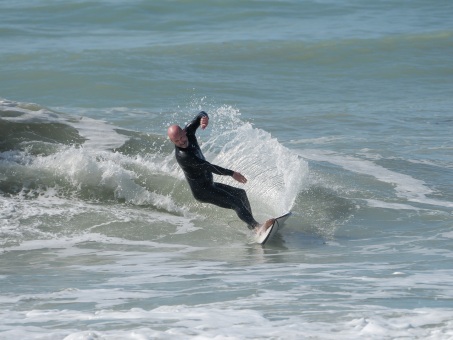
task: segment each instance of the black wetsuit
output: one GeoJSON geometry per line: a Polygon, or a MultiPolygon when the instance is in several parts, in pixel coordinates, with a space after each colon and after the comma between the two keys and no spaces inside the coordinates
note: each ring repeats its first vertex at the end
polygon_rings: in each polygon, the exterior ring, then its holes
{"type": "Polygon", "coordinates": [[[208,115],[202,110],[185,128],[186,134],[189,144],[187,148],[181,148],[175,145],[175,151],[176,159],[183,171],[193,194],[194,198],[201,202],[214,204],[223,208],[232,209],[236,212],[239,218],[247,224],[251,230],[259,224],[252,216],[250,205],[245,190],[220,183],[213,182],[213,173],[218,175],[229,176],[233,176],[234,171],[212,164],[205,160],[195,135],[196,131],[200,125],[201,118],[208,115]]]}

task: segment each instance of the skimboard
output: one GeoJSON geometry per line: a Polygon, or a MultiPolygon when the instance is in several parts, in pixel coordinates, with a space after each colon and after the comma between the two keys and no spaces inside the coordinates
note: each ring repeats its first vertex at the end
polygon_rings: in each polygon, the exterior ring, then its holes
{"type": "Polygon", "coordinates": [[[292,213],[288,212],[283,215],[276,217],[274,222],[267,230],[256,237],[256,242],[263,245],[267,243],[278,231],[278,230],[282,228],[285,221],[290,217],[292,213]]]}

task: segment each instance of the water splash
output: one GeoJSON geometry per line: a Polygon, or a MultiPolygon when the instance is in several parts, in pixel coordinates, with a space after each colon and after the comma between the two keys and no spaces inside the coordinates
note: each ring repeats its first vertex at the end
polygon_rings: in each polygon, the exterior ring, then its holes
{"type": "MultiPolygon", "coordinates": [[[[261,129],[253,127],[251,123],[243,122],[240,118],[240,112],[232,107],[223,106],[211,114],[211,121],[215,122],[209,138],[202,146],[203,151],[210,162],[242,173],[248,179],[248,183],[244,186],[251,200],[258,202],[259,210],[276,215],[291,210],[298,194],[302,188],[308,175],[308,164],[296,154],[284,146],[269,133],[261,129]]],[[[218,181],[240,186],[229,178],[215,177],[218,181]]]]}

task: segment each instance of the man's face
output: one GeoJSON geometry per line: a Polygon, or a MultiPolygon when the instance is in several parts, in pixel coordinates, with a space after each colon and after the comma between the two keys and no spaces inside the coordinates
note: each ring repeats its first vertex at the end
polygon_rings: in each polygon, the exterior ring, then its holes
{"type": "Polygon", "coordinates": [[[181,148],[187,148],[188,146],[188,141],[185,130],[181,129],[173,135],[171,139],[173,143],[177,146],[181,148]]]}

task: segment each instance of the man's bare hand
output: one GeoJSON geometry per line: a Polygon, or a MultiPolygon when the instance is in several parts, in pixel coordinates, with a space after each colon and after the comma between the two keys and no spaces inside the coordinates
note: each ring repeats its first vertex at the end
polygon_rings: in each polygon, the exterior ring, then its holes
{"type": "Polygon", "coordinates": [[[237,181],[244,184],[248,181],[247,180],[242,174],[238,172],[234,172],[233,176],[232,177],[237,181]]]}
{"type": "Polygon", "coordinates": [[[203,116],[201,119],[200,123],[201,127],[203,130],[207,127],[209,122],[209,118],[207,116],[203,116]]]}

